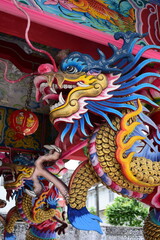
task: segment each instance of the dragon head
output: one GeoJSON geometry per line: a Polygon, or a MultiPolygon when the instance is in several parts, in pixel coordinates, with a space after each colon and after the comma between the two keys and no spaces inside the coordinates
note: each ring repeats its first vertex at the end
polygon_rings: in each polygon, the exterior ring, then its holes
{"type": "MultiPolygon", "coordinates": [[[[24,190],[28,190],[27,192],[28,194],[34,192],[33,177],[34,179],[33,174],[35,171],[35,163],[37,159],[37,155],[33,155],[25,153],[20,153],[22,154],[16,154],[11,158],[4,155],[1,157],[0,155],[0,176],[3,176],[4,182],[4,188],[6,189],[7,193],[7,199],[14,194],[14,195],[21,194],[24,190]]],[[[47,171],[51,174],[55,175],[58,177],[63,175],[67,170],[64,166],[64,162],[61,160],[57,160],[59,161],[54,162],[54,164],[46,166],[47,171]]],[[[40,177],[39,180],[44,189],[50,188],[49,187],[51,182],[42,177],[40,177]]],[[[44,145],[47,146],[49,145],[44,145]]]]}
{"type": "Polygon", "coordinates": [[[34,169],[33,167],[24,165],[20,165],[19,164],[12,162],[11,163],[8,157],[8,162],[5,157],[3,162],[3,158],[0,162],[1,163],[0,170],[0,175],[2,175],[4,179],[4,186],[6,190],[16,190],[20,189],[23,185],[25,180],[30,179],[33,173],[34,169]]]}
{"type": "Polygon", "coordinates": [[[119,49],[113,45],[109,44],[113,51],[113,56],[107,59],[102,51],[98,50],[100,57],[98,60],[94,60],[90,55],[84,54],[77,52],[70,53],[61,63],[57,72],[54,72],[52,66],[48,64],[40,65],[39,70],[40,76],[35,77],[36,96],[37,102],[41,98],[48,104],[50,105],[50,119],[51,121],[60,133],[60,138],[61,142],[65,142],[65,137],[70,138],[69,139],[72,144],[75,135],[82,137],[90,135],[94,128],[102,122],[107,121],[111,128],[115,129],[110,119],[110,115],[114,114],[121,118],[124,116],[120,109],[128,108],[126,109],[136,110],[136,106],[129,104],[129,101],[137,101],[138,98],[148,102],[150,100],[141,95],[136,95],[137,92],[142,89],[150,86],[148,85],[138,84],[145,75],[136,78],[135,76],[145,64],[137,67],[137,62],[141,55],[140,53],[137,57],[133,57],[132,50],[136,40],[142,36],[137,33],[128,32],[126,33],[117,33],[115,36],[116,39],[122,38],[124,41],[123,47],[119,49]]]}
{"type": "MultiPolygon", "coordinates": [[[[118,88],[118,86],[113,84],[119,77],[119,74],[115,75],[109,73],[105,74],[102,73],[102,69],[99,68],[97,62],[97,67],[93,66],[94,60],[90,56],[76,52],[69,54],[69,56],[63,60],[58,71],[56,72],[50,71],[45,73],[40,76],[36,77],[34,81],[36,88],[36,98],[38,102],[42,98],[45,103],[50,104],[50,120],[58,130],[63,125],[59,125],[63,123],[67,124],[73,124],[77,120],[85,119],[85,117],[89,124],[89,119],[87,120],[88,113],[90,110],[86,107],[89,105],[89,101],[102,101],[110,98],[109,92],[114,90],[118,88]],[[90,62],[86,61],[90,58],[90,62]]],[[[40,66],[41,70],[42,72],[42,66],[40,66]]],[[[114,70],[117,72],[117,69],[114,70]]]]}

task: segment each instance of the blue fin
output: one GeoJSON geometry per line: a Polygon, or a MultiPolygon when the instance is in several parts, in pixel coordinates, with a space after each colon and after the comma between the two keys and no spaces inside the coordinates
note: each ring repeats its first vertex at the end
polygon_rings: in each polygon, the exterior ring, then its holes
{"type": "Polygon", "coordinates": [[[69,204],[68,207],[68,218],[71,224],[76,228],[80,230],[85,230],[89,231],[91,230],[96,231],[101,234],[103,234],[103,233],[99,224],[99,222],[103,222],[102,221],[98,216],[92,214],[88,211],[86,207],[84,207],[78,210],[79,209],[71,208],[69,204]]]}
{"type": "Polygon", "coordinates": [[[4,235],[4,239],[7,240],[16,240],[16,236],[12,233],[5,232],[4,235]]]}

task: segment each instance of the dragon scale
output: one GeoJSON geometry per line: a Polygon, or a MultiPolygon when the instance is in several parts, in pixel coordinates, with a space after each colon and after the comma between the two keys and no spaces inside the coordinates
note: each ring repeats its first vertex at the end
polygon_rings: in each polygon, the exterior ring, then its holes
{"type": "Polygon", "coordinates": [[[100,183],[100,180],[96,175],[90,163],[87,161],[88,162],[84,162],[79,166],[79,170],[78,172],[76,171],[72,177],[70,181],[70,189],[69,196],[70,194],[69,203],[72,208],[80,209],[86,206],[86,203],[87,193],[90,188],[96,184],[100,183]]]}
{"type": "MultiPolygon", "coordinates": [[[[103,124],[99,129],[91,138],[89,146],[89,154],[90,160],[83,163],[79,166],[79,171],[77,168],[70,181],[70,198],[69,202],[72,208],[80,209],[86,206],[87,192],[89,188],[100,182],[117,193],[123,195],[123,196],[134,197],[138,199],[144,198],[146,195],[151,193],[154,189],[154,187],[149,187],[137,186],[126,179],[122,173],[120,165],[116,159],[115,155],[116,149],[116,139],[117,131],[112,130],[107,124],[103,124]],[[101,167],[102,171],[99,171],[101,167]]],[[[145,158],[133,158],[131,165],[131,169],[134,165],[133,171],[136,172],[135,167],[137,163],[137,169],[143,173],[143,168],[147,170],[147,163],[152,165],[152,162],[145,158]],[[142,167],[140,167],[140,163],[142,163],[142,167]]],[[[119,130],[120,126],[120,118],[116,117],[112,120],[112,124],[119,130]]],[[[157,175],[153,175],[156,182],[159,171],[157,168],[157,175]]],[[[150,170],[149,168],[147,173],[145,170],[145,174],[149,173],[147,179],[148,181],[150,170]]],[[[131,119],[130,122],[132,122],[136,119],[131,119]]],[[[142,179],[141,177],[138,178],[142,179]]]]}

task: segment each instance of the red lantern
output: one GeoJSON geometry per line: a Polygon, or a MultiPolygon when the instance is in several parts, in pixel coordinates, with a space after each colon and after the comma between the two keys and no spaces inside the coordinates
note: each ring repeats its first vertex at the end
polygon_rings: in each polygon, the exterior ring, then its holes
{"type": "Polygon", "coordinates": [[[10,127],[14,129],[16,133],[16,137],[20,139],[27,135],[31,135],[32,134],[37,130],[39,123],[37,116],[32,112],[26,109],[20,109],[22,110],[17,110],[13,112],[10,116],[10,127]]]}

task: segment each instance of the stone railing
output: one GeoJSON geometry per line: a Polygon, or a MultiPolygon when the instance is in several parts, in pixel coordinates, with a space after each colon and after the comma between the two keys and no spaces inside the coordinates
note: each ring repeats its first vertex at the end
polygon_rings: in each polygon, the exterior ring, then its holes
{"type": "MultiPolygon", "coordinates": [[[[80,231],[76,229],[71,226],[69,226],[67,231],[65,235],[61,235],[60,238],[60,240],[69,240],[73,239],[80,240],[86,240],[90,239],[95,240],[144,240],[142,230],[142,228],[128,227],[122,227],[106,226],[102,226],[102,228],[103,234],[101,235],[93,231],[80,231]]],[[[15,228],[16,240],[25,240],[25,233],[28,227],[27,224],[26,224],[19,222],[18,221],[15,228]]],[[[1,224],[0,227],[0,240],[3,240],[3,228],[1,224]]]]}

